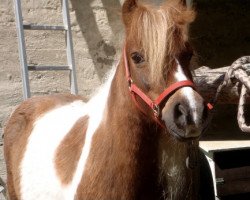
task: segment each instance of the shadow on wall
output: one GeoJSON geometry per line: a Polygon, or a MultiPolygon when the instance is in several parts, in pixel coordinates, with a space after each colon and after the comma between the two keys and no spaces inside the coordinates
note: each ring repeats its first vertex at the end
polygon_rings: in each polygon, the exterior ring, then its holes
{"type": "MultiPolygon", "coordinates": [[[[102,5],[90,6],[95,0],[71,0],[72,6],[76,14],[76,18],[80,27],[82,34],[86,42],[89,53],[94,64],[95,70],[100,80],[102,79],[104,75],[110,68],[114,61],[116,53],[116,49],[115,45],[119,45],[119,34],[116,34],[121,31],[121,18],[119,12],[121,8],[120,0],[101,0],[102,5]],[[112,41],[109,41],[103,37],[102,33],[106,34],[107,31],[100,31],[97,21],[96,17],[96,13],[100,14],[104,10],[107,17],[108,22],[107,27],[111,30],[112,34],[112,41]]],[[[106,23],[105,21],[99,23],[106,23]]]]}
{"type": "MultiPolygon", "coordinates": [[[[198,66],[206,65],[215,68],[230,65],[233,61],[242,56],[250,54],[250,17],[249,13],[250,7],[250,0],[194,0],[194,5],[197,11],[197,17],[195,21],[190,27],[190,37],[198,56],[198,66]]],[[[75,11],[77,20],[81,30],[82,34],[86,41],[88,50],[95,67],[95,70],[100,80],[101,80],[104,74],[108,71],[116,56],[116,49],[120,48],[121,41],[119,41],[121,37],[121,32],[123,32],[120,12],[121,8],[121,4],[119,0],[101,0],[97,1],[91,0],[70,0],[75,11]],[[102,37],[110,31],[112,35],[112,40],[102,37]],[[100,30],[100,25],[105,28],[100,30]],[[96,16],[99,16],[102,15],[99,20],[96,16]],[[104,14],[107,19],[103,20],[104,14]]],[[[141,0],[144,1],[158,4],[165,0],[141,0]]]]}

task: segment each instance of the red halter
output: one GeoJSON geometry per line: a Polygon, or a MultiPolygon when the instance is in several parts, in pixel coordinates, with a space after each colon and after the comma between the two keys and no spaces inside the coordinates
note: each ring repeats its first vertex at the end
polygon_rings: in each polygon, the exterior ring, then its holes
{"type": "MultiPolygon", "coordinates": [[[[175,83],[171,85],[160,94],[154,101],[149,98],[133,81],[131,77],[130,71],[129,67],[126,53],[126,49],[124,47],[123,51],[124,61],[126,72],[126,77],[129,85],[129,89],[131,93],[131,95],[136,105],[140,111],[146,115],[147,115],[146,111],[143,110],[136,99],[136,95],[138,95],[152,110],[154,114],[156,122],[162,127],[165,128],[165,125],[159,117],[161,116],[160,104],[166,99],[174,93],[174,92],[183,87],[190,87],[195,88],[195,86],[193,82],[189,80],[181,81],[175,83]]],[[[207,104],[208,109],[212,110],[213,106],[210,104],[207,104]]]]}

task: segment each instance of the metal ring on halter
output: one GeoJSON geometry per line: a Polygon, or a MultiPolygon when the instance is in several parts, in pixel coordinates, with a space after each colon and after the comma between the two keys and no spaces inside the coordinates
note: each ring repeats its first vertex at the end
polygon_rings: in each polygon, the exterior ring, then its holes
{"type": "Polygon", "coordinates": [[[152,108],[154,112],[155,117],[157,117],[157,119],[160,115],[160,107],[158,106],[159,105],[153,104],[152,108]]]}
{"type": "Polygon", "coordinates": [[[133,81],[130,77],[128,80],[128,85],[130,92],[131,90],[131,86],[133,82],[133,81]]]}

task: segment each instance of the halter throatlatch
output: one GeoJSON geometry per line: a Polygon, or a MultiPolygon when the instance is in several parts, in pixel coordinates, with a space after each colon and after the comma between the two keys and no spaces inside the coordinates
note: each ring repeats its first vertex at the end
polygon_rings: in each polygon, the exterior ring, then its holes
{"type": "MultiPolygon", "coordinates": [[[[128,82],[128,86],[131,93],[132,98],[134,101],[139,110],[146,115],[147,115],[146,111],[144,111],[142,107],[141,107],[136,99],[136,95],[138,96],[150,107],[154,114],[154,117],[156,121],[161,127],[165,128],[165,125],[161,119],[160,120],[161,114],[161,110],[160,106],[165,102],[166,102],[169,97],[175,92],[179,89],[183,87],[190,87],[194,89],[195,89],[195,86],[193,82],[189,80],[181,81],[175,83],[171,85],[162,92],[156,99],[157,100],[152,100],[134,83],[131,76],[126,53],[126,49],[124,47],[123,52],[124,62],[126,73],[126,77],[128,82]]],[[[213,106],[210,104],[207,104],[208,109],[212,110],[213,106]]]]}

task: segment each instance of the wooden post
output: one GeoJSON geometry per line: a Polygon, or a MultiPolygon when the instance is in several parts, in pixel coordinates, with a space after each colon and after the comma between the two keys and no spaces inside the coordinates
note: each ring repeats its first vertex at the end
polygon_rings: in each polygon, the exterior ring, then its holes
{"type": "MultiPolygon", "coordinates": [[[[216,93],[216,91],[218,87],[222,82],[224,78],[225,73],[228,71],[229,67],[224,67],[216,69],[212,69],[204,66],[194,70],[193,78],[194,76],[194,81],[197,87],[197,89],[204,98],[208,101],[212,101],[216,93]]],[[[238,104],[239,100],[240,89],[237,84],[233,84],[228,87],[222,90],[221,94],[219,95],[218,102],[216,103],[223,104],[238,104]]],[[[248,104],[250,99],[247,100],[248,104]]]]}

